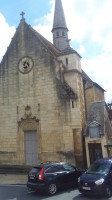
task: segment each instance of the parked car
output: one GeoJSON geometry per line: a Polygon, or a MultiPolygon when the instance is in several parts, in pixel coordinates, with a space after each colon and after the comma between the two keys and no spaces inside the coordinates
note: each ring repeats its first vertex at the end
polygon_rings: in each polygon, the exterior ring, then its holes
{"type": "Polygon", "coordinates": [[[34,167],[32,169],[29,173],[28,176],[28,180],[27,185],[28,189],[32,190],[36,190],[38,191],[42,189],[46,191],[51,195],[54,195],[59,187],[68,185],[72,184],[73,185],[78,184],[78,177],[85,171],[80,169],[70,164],[66,163],[57,163],[53,162],[51,163],[41,164],[34,167]]]}
{"type": "Polygon", "coordinates": [[[80,192],[84,194],[101,195],[103,195],[108,198],[112,196],[112,158],[104,158],[99,160],[98,160],[93,163],[84,174],[83,173],[79,179],[78,177],[78,187],[80,192]]]}

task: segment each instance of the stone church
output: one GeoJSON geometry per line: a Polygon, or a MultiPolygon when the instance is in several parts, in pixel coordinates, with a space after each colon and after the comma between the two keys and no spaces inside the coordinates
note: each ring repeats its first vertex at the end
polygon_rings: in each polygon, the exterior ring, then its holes
{"type": "Polygon", "coordinates": [[[81,56],[74,49],[70,47],[68,35],[68,30],[61,0],[55,0],[55,6],[54,19],[52,31],[53,37],[53,44],[47,40],[30,26],[26,23],[23,12],[22,14],[22,18],[14,36],[0,64],[0,165],[35,165],[40,162],[57,161],[64,161],[75,164],[76,166],[83,167],[87,163],[88,165],[97,158],[100,153],[100,157],[108,156],[111,152],[112,136],[112,128],[108,113],[108,107],[104,100],[104,89],[100,87],[97,83],[93,82],[81,68],[81,56]]]}

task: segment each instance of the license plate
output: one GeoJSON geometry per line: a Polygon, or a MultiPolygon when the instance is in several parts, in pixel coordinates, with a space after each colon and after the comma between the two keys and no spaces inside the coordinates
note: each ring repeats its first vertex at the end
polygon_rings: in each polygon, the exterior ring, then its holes
{"type": "Polygon", "coordinates": [[[91,190],[91,188],[89,187],[82,187],[82,189],[87,190],[91,190]]]}
{"type": "Polygon", "coordinates": [[[30,180],[31,178],[33,181],[34,177],[35,176],[30,176],[30,180]]]}

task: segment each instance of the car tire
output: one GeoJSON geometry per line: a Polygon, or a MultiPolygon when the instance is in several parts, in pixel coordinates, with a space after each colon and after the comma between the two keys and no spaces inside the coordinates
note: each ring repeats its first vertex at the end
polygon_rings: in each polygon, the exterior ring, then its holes
{"type": "Polygon", "coordinates": [[[50,183],[48,187],[48,191],[49,195],[55,195],[57,191],[57,185],[54,183],[50,183]]]}
{"type": "Polygon", "coordinates": [[[106,186],[105,189],[105,196],[106,198],[110,198],[112,196],[112,192],[110,187],[108,186],[106,186]]]}

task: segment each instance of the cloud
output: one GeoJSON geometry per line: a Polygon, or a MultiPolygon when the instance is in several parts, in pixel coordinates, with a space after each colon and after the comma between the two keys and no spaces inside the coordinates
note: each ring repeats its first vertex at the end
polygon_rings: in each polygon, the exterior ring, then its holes
{"type": "MultiPolygon", "coordinates": [[[[112,32],[112,25],[111,27],[112,21],[112,14],[111,10],[112,6],[112,1],[110,0],[81,0],[70,0],[69,4],[68,1],[62,0],[63,5],[66,18],[67,24],[69,30],[69,37],[72,41],[76,41],[80,44],[78,46],[83,45],[84,47],[83,42],[88,39],[92,42],[96,42],[100,44],[104,44],[102,46],[102,50],[105,51],[111,51],[111,45],[109,45],[111,40],[112,32]]],[[[51,5],[51,9],[49,13],[38,20],[38,24],[34,28],[38,31],[44,36],[51,41],[52,41],[52,35],[50,31],[51,30],[52,30],[53,23],[54,7],[54,0],[50,0],[49,2],[51,5]]]]}
{"type": "Polygon", "coordinates": [[[105,97],[107,102],[111,102],[112,100],[112,77],[111,79],[112,75],[112,63],[111,54],[104,53],[99,55],[95,58],[91,59],[86,58],[82,58],[82,68],[89,76],[93,81],[98,83],[106,92],[105,93],[105,97]]]}
{"type": "Polygon", "coordinates": [[[97,42],[103,44],[102,50],[108,52],[112,52],[112,47],[111,49],[112,43],[112,39],[111,41],[112,33],[112,14],[111,10],[112,6],[112,1],[110,0],[106,0],[102,7],[101,8],[103,9],[100,9],[98,14],[95,17],[93,21],[93,29],[94,31],[92,32],[91,39],[94,41],[92,42],[97,42]]]}
{"type": "Polygon", "coordinates": [[[48,40],[51,42],[52,42],[52,33],[48,30],[52,30],[52,26],[48,25],[44,25],[44,26],[40,24],[37,24],[39,25],[32,27],[41,34],[48,40]]]}
{"type": "Polygon", "coordinates": [[[0,60],[1,60],[3,55],[4,55],[9,44],[11,40],[11,39],[13,36],[15,32],[15,27],[13,26],[10,27],[6,21],[3,15],[0,13],[0,60]]]}
{"type": "Polygon", "coordinates": [[[69,30],[70,30],[70,34],[69,35],[72,41],[77,41],[79,44],[79,49],[77,50],[80,54],[84,54],[87,50],[88,48],[86,44],[86,48],[85,46],[85,42],[87,45],[89,39],[89,44],[91,44],[91,52],[89,52],[89,57],[83,58],[82,59],[82,67],[85,71],[92,79],[92,80],[96,82],[103,87],[106,91],[105,96],[107,102],[112,101],[112,89],[111,85],[112,83],[111,79],[112,71],[112,55],[111,57],[112,51],[112,10],[111,12],[112,5],[112,1],[110,0],[77,0],[71,0],[70,4],[69,5],[67,1],[63,0],[62,0],[65,7],[65,13],[69,30]],[[94,57],[90,56],[91,53],[92,55],[92,48],[93,44],[95,47],[95,44],[100,47],[100,53],[96,56],[94,57]]]}
{"type": "Polygon", "coordinates": [[[33,28],[41,34],[47,39],[51,42],[53,41],[52,33],[51,32],[53,25],[54,8],[54,2],[55,4],[54,0],[50,0],[49,3],[51,6],[50,14],[49,12],[48,14],[44,16],[39,19],[35,19],[34,21],[36,22],[37,20],[38,24],[37,25],[33,27],[33,28]]]}
{"type": "Polygon", "coordinates": [[[79,54],[84,54],[86,50],[84,46],[82,45],[80,45],[80,47],[78,51],[79,54]]]}

